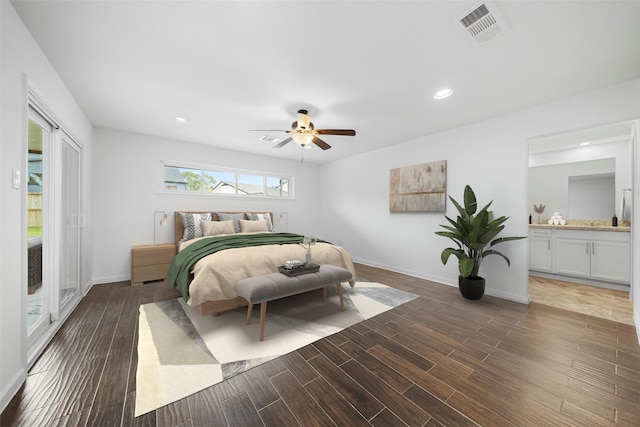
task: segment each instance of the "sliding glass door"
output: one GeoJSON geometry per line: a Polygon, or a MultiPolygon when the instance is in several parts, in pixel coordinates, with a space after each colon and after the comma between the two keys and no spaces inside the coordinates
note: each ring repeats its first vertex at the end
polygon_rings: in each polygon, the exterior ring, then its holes
{"type": "Polygon", "coordinates": [[[52,175],[50,158],[53,145],[53,125],[34,109],[30,108],[28,120],[27,211],[27,230],[28,248],[27,252],[28,268],[26,289],[27,295],[27,330],[30,344],[46,330],[51,322],[51,303],[52,297],[50,264],[44,262],[50,254],[49,245],[51,237],[50,230],[47,224],[51,213],[48,208],[50,204],[51,180],[52,175]]]}
{"type": "Polygon", "coordinates": [[[80,230],[81,222],[79,198],[80,194],[80,148],[64,134],[61,134],[60,143],[60,175],[61,179],[60,186],[60,228],[59,251],[60,256],[59,263],[59,306],[62,311],[79,291],[80,270],[79,266],[80,250],[80,230]]]}
{"type": "Polygon", "coordinates": [[[71,309],[80,296],[80,250],[82,219],[80,212],[81,147],[44,112],[34,104],[29,107],[28,137],[27,236],[28,240],[27,265],[28,269],[26,289],[27,295],[27,330],[30,359],[45,343],[47,332],[59,319],[71,309]]]}

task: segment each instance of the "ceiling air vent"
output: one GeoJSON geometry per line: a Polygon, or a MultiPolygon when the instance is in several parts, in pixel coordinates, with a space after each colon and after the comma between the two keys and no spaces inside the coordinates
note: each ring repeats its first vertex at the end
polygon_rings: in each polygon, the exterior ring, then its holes
{"type": "Polygon", "coordinates": [[[260,140],[272,143],[275,142],[279,142],[280,140],[280,138],[275,137],[267,135],[265,135],[261,137],[260,140]]]}
{"type": "Polygon", "coordinates": [[[457,27],[461,29],[465,35],[475,43],[478,44],[485,42],[508,29],[508,26],[494,3],[490,2],[484,2],[479,4],[468,10],[454,21],[457,27]]]}

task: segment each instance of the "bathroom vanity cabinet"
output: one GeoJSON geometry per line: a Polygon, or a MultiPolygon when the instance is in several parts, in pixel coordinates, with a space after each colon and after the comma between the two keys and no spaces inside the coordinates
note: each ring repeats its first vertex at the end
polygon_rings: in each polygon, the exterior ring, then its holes
{"type": "Polygon", "coordinates": [[[559,227],[543,229],[530,229],[530,270],[547,273],[621,284],[630,284],[631,271],[630,233],[626,231],[604,231],[595,227],[590,230],[577,230],[563,229],[559,227]]]}
{"type": "Polygon", "coordinates": [[[530,230],[529,240],[530,250],[530,270],[546,272],[552,273],[552,230],[548,229],[543,229],[541,230],[530,230]]]}

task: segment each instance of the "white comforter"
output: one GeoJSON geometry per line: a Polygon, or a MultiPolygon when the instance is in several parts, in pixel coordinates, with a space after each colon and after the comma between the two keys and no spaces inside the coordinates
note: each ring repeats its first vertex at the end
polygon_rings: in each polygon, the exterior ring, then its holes
{"type": "MultiPolygon", "coordinates": [[[[278,271],[277,267],[285,264],[286,260],[305,260],[305,247],[301,244],[285,244],[283,245],[269,245],[229,249],[224,250],[207,256],[198,261],[193,268],[194,278],[189,286],[189,305],[196,306],[204,302],[232,299],[238,296],[235,290],[235,284],[240,280],[248,277],[273,273],[278,271]]],[[[317,264],[329,264],[348,269],[352,274],[351,286],[355,283],[356,274],[351,255],[342,247],[326,243],[319,242],[311,246],[311,262],[317,264]]],[[[184,249],[188,245],[182,244],[180,250],[184,249]]]]}

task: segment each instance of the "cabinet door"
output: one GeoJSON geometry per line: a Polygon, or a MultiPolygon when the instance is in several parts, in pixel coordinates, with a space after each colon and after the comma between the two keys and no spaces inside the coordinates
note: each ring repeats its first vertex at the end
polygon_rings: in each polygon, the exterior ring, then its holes
{"type": "Polygon", "coordinates": [[[591,251],[591,242],[586,240],[562,239],[556,239],[557,259],[557,273],[575,276],[586,277],[590,277],[591,273],[590,261],[591,251]]]}
{"type": "Polygon", "coordinates": [[[592,241],[591,277],[598,279],[619,282],[630,283],[630,264],[631,260],[630,251],[630,243],[626,242],[592,241]]]}
{"type": "Polygon", "coordinates": [[[529,237],[530,251],[530,270],[548,272],[552,272],[552,261],[551,238],[529,237]]]}

